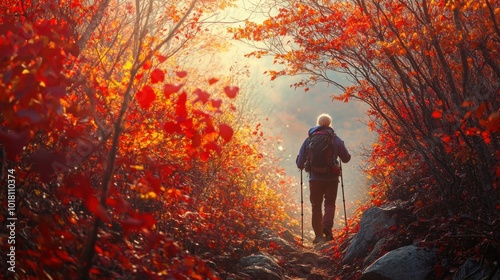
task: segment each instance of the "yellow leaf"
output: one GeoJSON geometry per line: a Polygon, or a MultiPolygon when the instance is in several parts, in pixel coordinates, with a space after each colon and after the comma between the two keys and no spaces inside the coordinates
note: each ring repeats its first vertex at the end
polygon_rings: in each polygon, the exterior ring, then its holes
{"type": "Polygon", "coordinates": [[[123,69],[124,70],[131,70],[133,65],[132,62],[128,61],[124,64],[123,69]]]}
{"type": "Polygon", "coordinates": [[[141,171],[145,169],[144,168],[143,166],[135,165],[131,165],[130,167],[137,170],[141,171]]]}

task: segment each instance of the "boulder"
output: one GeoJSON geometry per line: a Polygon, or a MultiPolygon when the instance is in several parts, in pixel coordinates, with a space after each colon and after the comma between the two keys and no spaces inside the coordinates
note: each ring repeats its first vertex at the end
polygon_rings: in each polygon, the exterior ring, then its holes
{"type": "Polygon", "coordinates": [[[369,254],[365,259],[363,262],[363,267],[366,267],[373,263],[381,254],[383,245],[387,242],[387,238],[383,238],[379,240],[378,240],[369,254]]]}
{"type": "Polygon", "coordinates": [[[365,257],[369,251],[383,236],[383,232],[396,224],[396,220],[392,217],[396,208],[394,207],[381,208],[377,207],[373,207],[366,210],[363,214],[360,223],[360,228],[358,232],[354,237],[349,246],[343,261],[344,264],[348,264],[356,258],[365,257]]]}
{"type": "Polygon", "coordinates": [[[360,280],[398,280],[402,279],[409,280],[417,280],[434,279],[434,268],[436,256],[436,251],[421,248],[414,245],[409,245],[389,252],[377,260],[363,271],[360,280]]]}

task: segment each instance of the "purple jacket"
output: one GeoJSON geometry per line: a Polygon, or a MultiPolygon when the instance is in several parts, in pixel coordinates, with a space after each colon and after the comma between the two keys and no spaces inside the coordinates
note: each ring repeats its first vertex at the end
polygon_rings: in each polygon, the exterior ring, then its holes
{"type": "MultiPolygon", "coordinates": [[[[326,130],[333,135],[333,139],[334,149],[338,154],[333,157],[336,162],[338,158],[344,163],[350,162],[351,156],[345,146],[343,141],[335,134],[333,128],[325,126],[315,126],[308,131],[308,136],[317,131],[326,130]]],[[[296,160],[296,164],[299,169],[303,169],[307,159],[306,156],[306,148],[309,143],[309,137],[307,137],[303,143],[300,149],[299,154],[296,160]]],[[[323,174],[309,173],[309,180],[327,181],[335,181],[338,176],[331,174],[323,174]]]]}

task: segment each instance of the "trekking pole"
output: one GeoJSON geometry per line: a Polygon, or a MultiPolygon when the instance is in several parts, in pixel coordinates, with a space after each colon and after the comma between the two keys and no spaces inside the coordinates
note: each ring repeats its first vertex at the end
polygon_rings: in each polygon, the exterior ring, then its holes
{"type": "Polygon", "coordinates": [[[346,229],[348,229],[348,225],[347,221],[346,210],[345,196],[344,191],[343,174],[342,169],[342,163],[343,162],[339,161],[340,163],[340,167],[341,185],[342,191],[343,203],[344,211],[345,223],[346,229]]]}
{"type": "Polygon", "coordinates": [[[300,186],[301,192],[301,241],[303,245],[304,239],[304,219],[303,202],[303,182],[302,169],[300,169],[300,174],[301,182],[300,186]]]}

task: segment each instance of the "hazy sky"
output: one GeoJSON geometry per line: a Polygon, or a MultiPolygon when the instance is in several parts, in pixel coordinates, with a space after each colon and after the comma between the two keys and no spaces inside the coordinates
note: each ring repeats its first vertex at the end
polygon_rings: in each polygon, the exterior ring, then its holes
{"type": "MultiPolygon", "coordinates": [[[[267,133],[283,139],[281,146],[275,149],[276,154],[283,158],[283,166],[286,170],[288,175],[296,177],[300,182],[300,174],[295,164],[295,159],[310,127],[315,126],[317,116],[322,113],[327,113],[331,115],[333,120],[333,127],[337,134],[345,143],[352,156],[351,162],[343,165],[344,173],[344,184],[346,195],[346,201],[355,201],[365,197],[367,185],[365,181],[366,176],[360,171],[360,166],[366,164],[366,159],[362,157],[363,147],[370,148],[376,136],[366,125],[368,118],[366,114],[367,105],[354,101],[346,103],[338,101],[332,101],[331,95],[341,93],[339,89],[323,83],[311,87],[307,93],[302,87],[297,89],[289,86],[300,80],[300,77],[280,77],[273,81],[263,72],[273,67],[272,58],[252,59],[244,59],[244,54],[252,50],[236,42],[229,52],[226,62],[232,61],[249,65],[252,84],[255,88],[251,94],[257,95],[255,99],[260,99],[264,114],[262,125],[267,129],[267,133]]],[[[338,80],[347,83],[346,79],[339,76],[338,80]]],[[[307,186],[307,178],[304,173],[305,186],[307,186]]]]}

